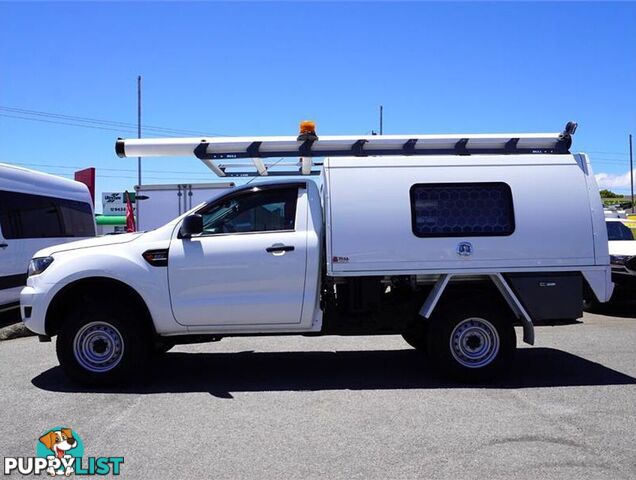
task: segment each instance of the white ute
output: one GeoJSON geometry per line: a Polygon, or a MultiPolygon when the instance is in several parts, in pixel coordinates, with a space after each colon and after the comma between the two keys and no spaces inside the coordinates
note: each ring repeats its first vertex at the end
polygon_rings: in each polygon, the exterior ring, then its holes
{"type": "Polygon", "coordinates": [[[120,157],[195,155],[220,177],[246,176],[245,167],[257,182],[236,188],[153,231],[72,243],[40,250],[33,261],[44,268],[33,269],[21,296],[22,317],[28,328],[46,339],[57,334],[57,355],[64,370],[74,381],[103,384],[121,381],[142,370],[152,353],[168,350],[173,344],[209,341],[240,335],[354,335],[399,334],[454,378],[481,382],[510,367],[516,347],[514,324],[522,325],[524,342],[534,343],[533,324],[581,318],[583,288],[589,288],[600,302],[608,301],[613,289],[603,208],[587,155],[569,153],[576,124],[570,123],[561,134],[331,136],[317,137],[311,123],[303,123],[299,137],[259,137],[117,140],[116,151],[120,157]]]}

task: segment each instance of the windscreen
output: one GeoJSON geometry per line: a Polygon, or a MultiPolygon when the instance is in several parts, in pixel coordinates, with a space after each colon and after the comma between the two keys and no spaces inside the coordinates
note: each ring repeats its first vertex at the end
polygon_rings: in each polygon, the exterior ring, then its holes
{"type": "Polygon", "coordinates": [[[608,237],[608,241],[634,240],[634,237],[631,229],[621,222],[619,221],[615,221],[613,222],[606,222],[608,237]]]}

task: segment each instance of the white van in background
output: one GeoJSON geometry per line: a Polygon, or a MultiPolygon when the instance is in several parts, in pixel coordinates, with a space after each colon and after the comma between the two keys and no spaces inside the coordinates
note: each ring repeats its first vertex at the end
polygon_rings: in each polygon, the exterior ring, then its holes
{"type": "Polygon", "coordinates": [[[19,292],[26,283],[27,270],[30,259],[36,251],[46,247],[82,238],[95,236],[95,226],[93,208],[88,188],[79,182],[6,164],[0,164],[0,312],[19,307],[19,292]]]}

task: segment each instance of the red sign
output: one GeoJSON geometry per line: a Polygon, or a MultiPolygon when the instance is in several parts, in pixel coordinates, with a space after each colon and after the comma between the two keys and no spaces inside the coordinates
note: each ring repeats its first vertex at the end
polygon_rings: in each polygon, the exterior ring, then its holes
{"type": "Polygon", "coordinates": [[[75,172],[74,177],[76,181],[83,183],[88,187],[93,205],[94,206],[95,204],[95,167],[88,168],[75,172]]]}

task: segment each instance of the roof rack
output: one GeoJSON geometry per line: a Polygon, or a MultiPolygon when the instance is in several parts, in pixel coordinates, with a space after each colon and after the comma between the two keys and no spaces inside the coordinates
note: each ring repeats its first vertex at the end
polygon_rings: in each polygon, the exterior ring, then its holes
{"type": "Polygon", "coordinates": [[[413,155],[468,155],[491,154],[568,154],[578,124],[569,121],[562,133],[516,134],[429,135],[316,136],[312,122],[303,122],[311,124],[309,129],[301,127],[301,135],[295,136],[181,138],[135,139],[118,139],[115,148],[118,157],[187,156],[194,155],[220,177],[244,176],[291,175],[308,175],[317,174],[322,163],[312,161],[315,157],[413,155]],[[253,168],[252,171],[233,171],[233,168],[253,168]],[[264,158],[278,158],[276,162],[264,163],[264,158]],[[294,157],[300,160],[281,162],[285,158],[294,157]],[[242,159],[250,159],[250,162],[235,162],[242,159]],[[294,170],[281,170],[282,167],[292,167],[294,170]]]}

